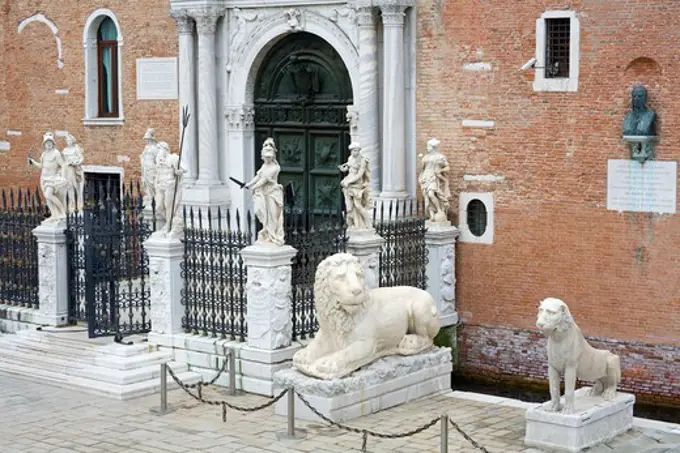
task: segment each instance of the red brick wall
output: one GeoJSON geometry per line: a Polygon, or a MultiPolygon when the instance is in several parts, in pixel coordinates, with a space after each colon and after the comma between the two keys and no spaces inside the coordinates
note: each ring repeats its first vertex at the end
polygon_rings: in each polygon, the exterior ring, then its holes
{"type": "MultiPolygon", "coordinates": [[[[515,367],[522,357],[520,343],[506,342],[505,360],[483,355],[473,344],[491,342],[498,326],[520,332],[534,327],[537,303],[547,296],[565,300],[585,334],[614,340],[669,345],[677,358],[680,345],[680,216],[606,211],[607,159],[628,159],[630,154],[620,139],[623,119],[630,104],[630,88],[639,81],[649,89],[649,104],[659,115],[657,160],[680,161],[680,86],[675,79],[680,70],[680,34],[675,32],[680,3],[673,0],[650,0],[645,2],[504,0],[419,1],[417,121],[420,149],[431,136],[439,138],[451,164],[451,185],[457,223],[458,192],[493,192],[495,203],[495,239],[493,245],[459,244],[457,262],[457,304],[464,323],[486,327],[464,329],[462,363],[463,369],[521,373],[526,371],[515,367]],[[580,21],[580,73],[577,93],[538,93],[533,91],[533,70],[522,72],[518,69],[535,54],[535,22],[545,10],[574,9],[580,21]],[[492,174],[505,176],[505,181],[493,183],[463,182],[465,174],[492,174]],[[486,130],[461,128],[461,119],[495,120],[495,128],[486,130]],[[476,62],[491,63],[491,71],[464,71],[463,65],[476,62]]],[[[630,368],[623,373],[640,385],[665,379],[662,366],[655,366],[640,374],[630,368]]],[[[537,357],[526,357],[526,361],[536,364],[537,357]]]]}
{"type": "MultiPolygon", "coordinates": [[[[105,2],[90,0],[37,0],[14,2],[7,0],[0,14],[0,53],[4,73],[0,77],[0,140],[10,140],[12,150],[8,153],[0,153],[0,186],[5,187],[18,185],[37,184],[39,175],[26,162],[29,148],[33,147],[32,156],[39,157],[41,149],[40,140],[46,130],[67,130],[77,138],[86,151],[86,164],[109,165],[123,167],[127,177],[138,173],[139,157],[144,145],[142,137],[147,127],[155,127],[157,139],[167,141],[172,147],[178,144],[178,101],[136,101],[136,58],[177,56],[177,34],[174,20],[168,16],[168,0],[150,0],[142,2],[132,2],[128,0],[112,0],[105,2]],[[85,99],[83,32],[87,19],[92,12],[105,6],[116,14],[124,41],[119,62],[122,66],[123,79],[122,88],[125,122],[123,127],[83,127],[85,99]],[[57,45],[51,30],[42,23],[33,22],[17,33],[20,21],[41,12],[57,26],[62,41],[64,65],[62,70],[57,70],[57,45]],[[22,137],[5,137],[7,129],[22,131],[22,137]],[[67,96],[56,94],[56,89],[69,89],[67,96]]],[[[62,138],[57,140],[60,150],[64,146],[62,138]]]]}

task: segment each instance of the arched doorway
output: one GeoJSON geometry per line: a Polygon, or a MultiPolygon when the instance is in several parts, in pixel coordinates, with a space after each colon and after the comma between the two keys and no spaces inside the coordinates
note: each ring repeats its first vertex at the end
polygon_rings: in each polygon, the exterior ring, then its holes
{"type": "Polygon", "coordinates": [[[261,167],[260,150],[266,137],[274,137],[278,150],[277,158],[281,167],[279,182],[285,186],[291,183],[295,193],[295,208],[308,213],[310,217],[331,211],[338,212],[342,206],[339,165],[346,161],[350,139],[349,126],[346,119],[347,106],[353,103],[350,76],[340,56],[330,44],[316,35],[300,32],[284,38],[269,51],[257,76],[255,87],[255,168],[261,167]]]}

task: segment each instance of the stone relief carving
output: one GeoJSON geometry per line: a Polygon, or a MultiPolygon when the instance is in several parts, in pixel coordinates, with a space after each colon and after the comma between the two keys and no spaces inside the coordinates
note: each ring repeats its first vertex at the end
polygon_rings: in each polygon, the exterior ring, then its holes
{"type": "Polygon", "coordinates": [[[54,134],[51,132],[46,132],[43,136],[43,150],[39,162],[30,157],[28,159],[29,164],[41,170],[40,183],[42,192],[51,215],[45,222],[52,223],[60,221],[66,217],[65,197],[69,187],[68,180],[64,177],[64,168],[66,163],[61,153],[57,148],[54,134]]]}
{"type": "Polygon", "coordinates": [[[359,110],[357,106],[353,105],[348,105],[347,110],[346,119],[349,124],[350,130],[350,143],[355,143],[359,142],[359,110]]]}
{"type": "Polygon", "coordinates": [[[253,22],[257,20],[261,20],[261,14],[250,12],[242,10],[239,8],[234,8],[232,11],[232,29],[234,30],[230,37],[229,49],[230,47],[229,60],[227,70],[232,71],[232,65],[236,62],[236,58],[239,51],[241,51],[243,42],[247,32],[249,22],[253,22]]]}
{"type": "Polygon", "coordinates": [[[273,139],[271,137],[265,140],[261,152],[263,163],[253,179],[243,187],[252,190],[256,216],[262,225],[262,229],[258,233],[257,244],[271,244],[280,246],[284,244],[283,213],[283,186],[277,182],[280,171],[280,167],[276,159],[277,150],[273,139]]]}
{"type": "Polygon", "coordinates": [[[455,312],[455,308],[454,304],[455,298],[455,267],[454,246],[447,246],[440,266],[441,272],[440,276],[441,280],[440,287],[441,302],[442,314],[450,314],[455,312]]]}
{"type": "Polygon", "coordinates": [[[155,333],[172,333],[165,330],[171,327],[172,321],[170,318],[171,314],[168,305],[170,298],[170,294],[169,289],[171,285],[169,268],[166,266],[167,260],[162,258],[149,257],[149,271],[151,275],[150,282],[151,305],[149,315],[151,324],[155,333]]]}
{"type": "Polygon", "coordinates": [[[248,339],[265,341],[265,346],[269,349],[275,349],[289,345],[292,337],[292,320],[290,308],[290,303],[291,296],[289,283],[292,271],[290,266],[279,266],[279,267],[263,269],[254,267],[249,269],[246,287],[248,298],[248,339]]]}
{"type": "Polygon", "coordinates": [[[285,15],[287,16],[287,23],[293,32],[302,31],[304,28],[302,21],[303,21],[303,13],[300,9],[294,8],[290,8],[285,11],[285,15]]]}
{"type": "Polygon", "coordinates": [[[328,16],[329,20],[337,24],[342,29],[343,29],[354,45],[358,47],[359,31],[357,26],[358,18],[357,10],[352,6],[346,6],[339,8],[333,8],[328,16]]]}
{"type": "Polygon", "coordinates": [[[54,313],[56,309],[55,305],[56,301],[56,291],[59,285],[56,280],[56,267],[55,263],[56,255],[55,244],[51,244],[42,242],[38,242],[39,270],[39,305],[42,312],[47,313],[54,313]]]}
{"type": "Polygon", "coordinates": [[[196,10],[192,10],[191,13],[196,23],[196,27],[199,34],[214,34],[216,31],[217,20],[224,14],[224,9],[220,8],[208,7],[207,8],[196,10]]]}
{"type": "Polygon", "coordinates": [[[77,142],[73,135],[68,134],[66,138],[66,146],[62,152],[62,156],[65,162],[64,171],[64,176],[68,183],[69,187],[67,193],[67,197],[66,201],[68,210],[72,212],[82,210],[83,205],[84,179],[84,171],[82,167],[84,160],[84,154],[83,150],[77,142]]]}
{"type": "Polygon", "coordinates": [[[162,231],[169,236],[178,237],[181,233],[183,229],[183,221],[180,215],[180,209],[182,192],[183,178],[185,170],[179,164],[179,155],[175,153],[170,153],[169,145],[165,142],[160,142],[158,145],[158,153],[156,157],[156,174],[154,183],[156,212],[157,218],[165,222],[162,231]],[[170,227],[170,218],[174,218],[170,227]]]}
{"type": "Polygon", "coordinates": [[[448,161],[444,155],[439,152],[438,148],[440,143],[438,139],[432,138],[427,143],[427,154],[418,154],[420,175],[419,178],[427,215],[430,222],[443,223],[448,223],[447,214],[449,203],[450,194],[448,176],[449,166],[448,161]]]}
{"type": "Polygon", "coordinates": [[[620,360],[618,356],[606,350],[599,350],[592,347],[588,344],[565,303],[559,299],[547,298],[540,303],[536,325],[547,337],[548,369],[549,373],[550,403],[546,410],[552,412],[561,411],[565,414],[572,414],[575,409],[574,396],[576,379],[594,381],[594,386],[590,389],[589,396],[601,396],[606,400],[612,400],[616,395],[616,389],[621,380],[620,360]],[[565,404],[562,408],[560,401],[560,375],[564,373],[565,385],[565,404]]]}
{"type": "Polygon", "coordinates": [[[148,128],[143,138],[147,142],[144,149],[140,156],[140,162],[143,194],[143,201],[144,209],[151,210],[152,201],[155,197],[155,191],[154,187],[156,175],[156,159],[158,152],[158,146],[154,136],[155,132],[153,128],[148,128]]]}
{"type": "Polygon", "coordinates": [[[255,115],[254,107],[250,106],[227,106],[225,110],[230,129],[235,130],[251,130],[254,126],[254,113],[255,115]]]}
{"type": "Polygon", "coordinates": [[[361,149],[358,143],[352,143],[349,147],[351,153],[347,162],[337,167],[342,171],[349,174],[340,182],[345,201],[347,225],[349,229],[372,229],[370,211],[370,178],[371,176],[368,159],[361,155],[361,149]]]}
{"type": "Polygon", "coordinates": [[[335,379],[343,377],[381,357],[392,355],[416,355],[433,347],[433,340],[440,328],[439,314],[434,300],[426,291],[412,287],[388,287],[369,290],[365,283],[363,267],[357,258],[347,253],[338,253],[323,260],[317,268],[314,286],[315,305],[320,328],[316,336],[308,346],[294,354],[293,364],[302,373],[323,379],[335,379]]]}

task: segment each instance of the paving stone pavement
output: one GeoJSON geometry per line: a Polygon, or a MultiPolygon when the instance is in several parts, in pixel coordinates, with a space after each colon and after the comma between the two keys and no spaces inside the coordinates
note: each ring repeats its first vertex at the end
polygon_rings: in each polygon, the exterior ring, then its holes
{"type": "MultiPolygon", "coordinates": [[[[162,416],[153,415],[149,409],[158,405],[159,395],[121,402],[88,395],[78,391],[62,389],[0,373],[0,453],[185,453],[194,452],[217,453],[343,453],[361,450],[361,435],[345,432],[322,423],[296,421],[296,427],[307,432],[303,440],[278,440],[277,434],[286,432],[287,419],[275,415],[271,407],[258,412],[240,413],[228,409],[226,424],[221,420],[221,408],[204,405],[192,399],[181,390],[169,391],[168,400],[172,412],[162,416]]],[[[349,426],[389,433],[405,432],[424,424],[431,419],[445,413],[491,453],[544,453],[523,446],[524,426],[524,409],[471,401],[439,395],[348,422],[349,426]]],[[[592,449],[588,453],[680,453],[680,435],[659,431],[636,429],[605,445],[592,449]]],[[[406,439],[368,439],[368,453],[440,453],[440,428],[438,424],[424,432],[406,439]]],[[[241,406],[253,406],[266,402],[266,398],[250,395],[229,396],[221,389],[209,388],[204,390],[204,397],[211,399],[223,399],[241,406]]],[[[479,452],[451,429],[449,436],[449,452],[466,453],[479,452]]]]}

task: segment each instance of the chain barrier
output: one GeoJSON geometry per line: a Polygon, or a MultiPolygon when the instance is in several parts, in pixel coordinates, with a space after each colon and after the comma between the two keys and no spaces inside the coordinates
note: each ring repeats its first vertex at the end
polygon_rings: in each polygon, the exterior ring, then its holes
{"type": "MultiPolygon", "coordinates": [[[[317,409],[305,398],[299,393],[293,389],[286,389],[280,392],[277,396],[263,404],[252,407],[243,407],[235,405],[223,400],[206,400],[202,394],[202,387],[214,384],[216,377],[208,383],[201,383],[190,385],[185,384],[179,379],[171,368],[167,366],[167,371],[177,385],[193,398],[199,402],[213,406],[221,406],[222,412],[222,421],[226,423],[226,418],[227,408],[242,412],[255,412],[270,407],[279,401],[285,395],[291,390],[306,407],[321,419],[330,425],[348,432],[362,435],[362,443],[361,452],[367,453],[367,442],[369,436],[384,439],[395,439],[411,437],[421,433],[431,428],[443,419],[438,417],[432,419],[419,427],[408,431],[397,433],[384,433],[362,428],[357,428],[345,425],[334,421],[323,414],[317,409]],[[198,396],[191,392],[192,388],[198,388],[198,396]]],[[[484,447],[478,443],[462,430],[459,425],[449,419],[451,426],[467,441],[474,447],[484,453],[492,453],[484,447]]],[[[224,364],[220,373],[225,369],[224,364]]]]}

